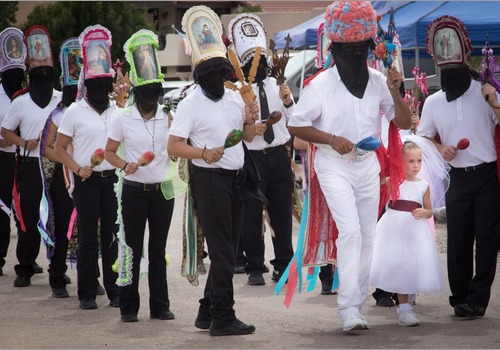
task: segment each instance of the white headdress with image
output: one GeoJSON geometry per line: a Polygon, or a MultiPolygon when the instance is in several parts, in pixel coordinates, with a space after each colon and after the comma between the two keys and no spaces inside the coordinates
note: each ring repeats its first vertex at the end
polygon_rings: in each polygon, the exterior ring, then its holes
{"type": "Polygon", "coordinates": [[[234,45],[237,54],[240,60],[242,67],[251,60],[257,47],[261,47],[263,55],[267,58],[267,41],[266,32],[263,24],[259,17],[255,15],[245,13],[237,16],[229,22],[228,38],[234,45]]]}

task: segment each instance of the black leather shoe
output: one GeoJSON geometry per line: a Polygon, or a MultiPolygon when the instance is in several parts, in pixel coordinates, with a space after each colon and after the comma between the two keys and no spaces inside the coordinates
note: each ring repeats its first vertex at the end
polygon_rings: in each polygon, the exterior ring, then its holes
{"type": "Polygon", "coordinates": [[[31,281],[30,277],[24,276],[17,276],[14,282],[14,287],[27,287],[31,285],[31,281]]]}
{"type": "Polygon", "coordinates": [[[461,303],[463,304],[459,304],[454,307],[455,316],[472,318],[481,317],[485,315],[485,308],[479,305],[480,304],[465,303],[461,303]]]}
{"type": "Polygon", "coordinates": [[[79,307],[82,309],[88,310],[93,309],[97,309],[98,307],[97,302],[96,304],[95,300],[83,299],[85,300],[80,300],[79,307]]]}
{"type": "Polygon", "coordinates": [[[68,298],[69,296],[67,289],[64,287],[55,287],[57,288],[52,288],[52,297],[57,298],[68,298]]]}
{"type": "Polygon", "coordinates": [[[158,314],[152,313],[150,314],[150,318],[154,319],[167,320],[174,320],[175,318],[175,316],[171,311],[167,310],[158,314]]]}
{"type": "Polygon", "coordinates": [[[211,316],[208,316],[201,313],[198,313],[197,317],[194,323],[194,325],[195,327],[200,329],[207,330],[209,329],[211,324],[212,318],[211,316]]]}
{"type": "Polygon", "coordinates": [[[256,272],[250,272],[247,283],[249,285],[265,285],[265,281],[262,275],[262,273],[256,272]]]}
{"type": "Polygon", "coordinates": [[[324,295],[331,295],[335,294],[332,290],[333,280],[329,278],[326,279],[322,281],[322,285],[321,294],[324,295]]]}
{"type": "Polygon", "coordinates": [[[66,284],[71,284],[72,282],[71,278],[65,274],[64,273],[63,278],[66,284]]]}
{"type": "Polygon", "coordinates": [[[395,303],[393,299],[389,296],[385,296],[380,298],[376,301],[376,305],[378,306],[385,307],[391,307],[395,305],[395,303]]]}
{"type": "Polygon", "coordinates": [[[98,281],[97,286],[96,295],[105,295],[106,293],[105,289],[101,286],[99,282],[98,281]]]}
{"type": "Polygon", "coordinates": [[[40,266],[35,262],[36,263],[33,263],[32,267],[33,269],[35,274],[38,274],[43,273],[43,268],[40,266]]]}
{"type": "Polygon", "coordinates": [[[281,279],[283,272],[278,271],[274,269],[273,268],[272,277],[272,281],[277,282],[281,279]]]}
{"type": "Polygon", "coordinates": [[[3,276],[3,269],[4,268],[0,267],[0,276],[3,276]]]}
{"type": "Polygon", "coordinates": [[[246,324],[237,319],[230,322],[212,321],[209,331],[210,336],[241,335],[250,334],[255,332],[255,327],[250,324],[246,324]]]}
{"type": "Polygon", "coordinates": [[[122,314],[121,317],[121,321],[124,322],[138,322],[138,319],[136,314],[131,313],[129,314],[122,314]]]}
{"type": "Polygon", "coordinates": [[[111,299],[110,298],[109,305],[110,306],[115,307],[119,307],[119,297],[115,297],[111,299]]]}

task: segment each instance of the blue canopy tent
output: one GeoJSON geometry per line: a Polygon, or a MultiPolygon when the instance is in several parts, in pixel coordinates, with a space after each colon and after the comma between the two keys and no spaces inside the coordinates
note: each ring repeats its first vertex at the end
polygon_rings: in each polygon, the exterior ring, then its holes
{"type": "MultiPolygon", "coordinates": [[[[392,7],[396,10],[395,15],[396,30],[400,38],[403,50],[418,49],[425,52],[427,27],[432,20],[444,15],[450,15],[458,18],[463,21],[467,29],[474,48],[478,49],[475,53],[480,55],[480,49],[484,46],[486,33],[489,34],[490,47],[500,47],[500,1],[375,1],[371,3],[379,14],[383,14],[381,24],[383,28],[387,28],[389,20],[388,12],[392,7]]],[[[315,47],[317,43],[317,28],[323,20],[323,13],[291,29],[279,32],[274,35],[277,50],[284,48],[286,35],[290,34],[292,41],[290,45],[290,49],[301,49],[315,47]]]]}

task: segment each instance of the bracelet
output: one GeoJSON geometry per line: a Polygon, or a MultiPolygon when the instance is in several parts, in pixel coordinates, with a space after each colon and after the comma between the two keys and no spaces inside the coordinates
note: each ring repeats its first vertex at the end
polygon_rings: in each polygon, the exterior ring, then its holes
{"type": "Polygon", "coordinates": [[[125,171],[126,168],[129,163],[128,162],[126,163],[125,164],[120,171],[125,171]]]}
{"type": "Polygon", "coordinates": [[[77,171],[77,175],[80,176],[80,174],[79,174],[81,169],[83,168],[81,167],[79,167],[77,171]]]}
{"type": "Polygon", "coordinates": [[[332,145],[331,144],[335,136],[336,137],[335,133],[334,135],[333,133],[330,139],[329,144],[332,148],[332,145]]]}
{"type": "Polygon", "coordinates": [[[287,108],[291,108],[289,107],[293,106],[294,102],[292,99],[290,102],[290,104],[288,104],[288,105],[284,103],[284,107],[287,108]]]}
{"type": "Polygon", "coordinates": [[[206,145],[205,145],[203,150],[202,153],[201,158],[202,156],[202,159],[206,162],[204,163],[210,164],[204,156],[204,152],[206,151],[206,145]]]}
{"type": "Polygon", "coordinates": [[[250,123],[244,122],[244,125],[251,125],[255,124],[255,120],[254,119],[252,123],[250,123]]]}

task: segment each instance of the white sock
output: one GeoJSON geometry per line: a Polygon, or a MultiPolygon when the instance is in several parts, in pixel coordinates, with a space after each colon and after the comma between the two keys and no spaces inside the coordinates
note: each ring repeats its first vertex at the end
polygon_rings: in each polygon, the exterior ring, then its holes
{"type": "Polygon", "coordinates": [[[412,307],[409,303],[405,303],[403,304],[399,304],[399,310],[397,311],[404,312],[408,311],[412,309],[412,307]]]}

